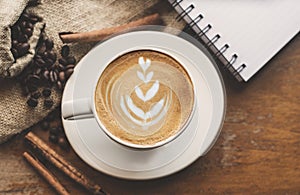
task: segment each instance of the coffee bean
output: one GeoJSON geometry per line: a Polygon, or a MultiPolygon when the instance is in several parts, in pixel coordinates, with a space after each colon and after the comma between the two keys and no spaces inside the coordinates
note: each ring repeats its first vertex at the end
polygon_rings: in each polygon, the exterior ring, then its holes
{"type": "Polygon", "coordinates": [[[70,68],[66,70],[65,73],[65,77],[66,79],[70,77],[74,71],[73,68],[70,68]]]}
{"type": "Polygon", "coordinates": [[[57,81],[57,87],[60,91],[61,90],[63,89],[63,85],[61,81],[57,81]]]}
{"type": "Polygon", "coordinates": [[[43,77],[47,80],[49,80],[49,71],[47,70],[46,69],[43,73],[43,77]]]}
{"type": "Polygon", "coordinates": [[[30,15],[30,16],[29,20],[34,23],[38,22],[39,20],[40,19],[36,16],[30,15]]]}
{"type": "Polygon", "coordinates": [[[36,107],[38,103],[37,99],[35,99],[32,97],[30,97],[27,102],[27,104],[31,107],[36,107]]]}
{"type": "Polygon", "coordinates": [[[33,36],[32,35],[32,30],[30,28],[26,28],[24,31],[25,34],[29,37],[33,36]]]}
{"type": "Polygon", "coordinates": [[[23,43],[19,43],[19,41],[15,48],[16,48],[18,51],[20,47],[21,48],[23,43]]]}
{"type": "Polygon", "coordinates": [[[37,53],[34,58],[34,60],[42,59],[42,56],[41,55],[37,53]]]}
{"type": "Polygon", "coordinates": [[[50,126],[49,121],[48,123],[45,119],[44,121],[42,121],[40,125],[43,130],[48,130],[50,126]]]}
{"type": "Polygon", "coordinates": [[[37,75],[33,74],[27,76],[27,81],[33,84],[36,84],[37,85],[40,79],[41,78],[37,75]]]}
{"type": "Polygon", "coordinates": [[[68,45],[64,45],[61,50],[61,56],[63,57],[67,57],[69,55],[70,49],[68,45]]]}
{"type": "Polygon", "coordinates": [[[38,68],[34,70],[34,74],[39,76],[41,73],[42,69],[40,68],[38,68]]]}
{"type": "Polygon", "coordinates": [[[27,28],[31,29],[32,32],[33,29],[33,24],[30,22],[27,23],[27,28]]]}
{"type": "Polygon", "coordinates": [[[22,21],[20,24],[21,29],[22,28],[26,28],[27,24],[27,22],[26,21],[22,21]]]}
{"type": "Polygon", "coordinates": [[[57,128],[60,133],[63,133],[64,129],[63,131],[62,123],[60,127],[59,125],[57,128]]]}
{"type": "Polygon", "coordinates": [[[19,57],[19,55],[17,49],[13,48],[12,47],[11,51],[15,59],[19,57]]]}
{"type": "Polygon", "coordinates": [[[28,42],[28,35],[24,34],[23,34],[17,38],[18,41],[24,43],[28,42]]]}
{"type": "Polygon", "coordinates": [[[55,71],[51,70],[49,73],[49,77],[51,82],[54,83],[57,81],[57,73],[55,71]]]}
{"type": "Polygon", "coordinates": [[[58,141],[58,137],[55,135],[50,135],[49,137],[49,141],[53,143],[57,143],[58,141]]]}
{"type": "Polygon", "coordinates": [[[68,145],[69,147],[68,143],[64,137],[60,137],[58,140],[58,144],[61,148],[65,150],[69,148],[68,145]]]}
{"type": "Polygon", "coordinates": [[[58,64],[57,67],[59,71],[61,71],[65,70],[65,66],[61,64],[58,64]]]}
{"type": "Polygon", "coordinates": [[[31,96],[32,97],[35,99],[37,99],[41,97],[41,93],[38,91],[34,92],[31,96]]]}
{"type": "Polygon", "coordinates": [[[28,43],[23,43],[21,48],[19,49],[26,51],[27,52],[29,50],[30,46],[28,43]]]}
{"type": "Polygon", "coordinates": [[[56,55],[54,51],[50,51],[47,53],[47,57],[55,62],[56,60],[56,55]]]}
{"type": "Polygon", "coordinates": [[[23,34],[20,30],[20,33],[19,31],[16,38],[18,41],[19,37],[23,36],[23,34]]]}
{"type": "Polygon", "coordinates": [[[65,66],[69,63],[65,60],[67,59],[61,58],[60,57],[59,62],[60,64],[64,66],[65,66]]]}
{"type": "Polygon", "coordinates": [[[43,43],[46,41],[47,37],[45,33],[46,32],[42,32],[42,35],[41,33],[40,39],[41,43],[45,44],[43,43]]]}
{"type": "Polygon", "coordinates": [[[65,138],[64,137],[60,137],[58,142],[60,145],[60,141],[62,143],[65,143],[65,138]]]}
{"type": "Polygon", "coordinates": [[[73,64],[69,64],[65,67],[66,71],[68,69],[74,69],[75,65],[73,64]]]}
{"type": "Polygon", "coordinates": [[[75,58],[72,56],[68,56],[66,59],[67,63],[70,64],[75,64],[76,62],[75,58]]]}
{"type": "Polygon", "coordinates": [[[50,39],[46,39],[45,42],[45,44],[48,50],[51,50],[53,48],[54,44],[52,40],[50,39]]]}
{"type": "Polygon", "coordinates": [[[63,84],[65,81],[65,74],[62,70],[60,73],[59,71],[59,79],[63,84]]]}
{"type": "Polygon", "coordinates": [[[21,32],[21,28],[18,24],[15,28],[16,32],[19,33],[21,32]]]}
{"type": "Polygon", "coordinates": [[[48,58],[48,52],[46,48],[46,51],[41,55],[44,60],[47,60],[48,58]]]}
{"type": "Polygon", "coordinates": [[[38,89],[36,85],[30,84],[28,84],[27,87],[29,92],[33,93],[34,92],[38,90],[36,89],[38,89]]]}
{"type": "Polygon", "coordinates": [[[43,89],[42,93],[44,97],[49,97],[51,94],[51,89],[50,88],[47,88],[43,89]]]}
{"type": "Polygon", "coordinates": [[[51,67],[54,63],[54,61],[52,59],[48,58],[45,59],[45,64],[47,67],[51,67]]]}
{"type": "Polygon", "coordinates": [[[49,99],[45,99],[47,100],[44,100],[44,106],[47,108],[51,108],[52,107],[54,103],[53,100],[49,99]]]}
{"type": "Polygon", "coordinates": [[[15,47],[17,46],[18,42],[17,40],[13,40],[12,42],[12,46],[15,47]]]}
{"type": "Polygon", "coordinates": [[[36,75],[29,75],[27,79],[27,83],[31,85],[38,85],[40,80],[40,77],[36,75]]]}
{"type": "Polygon", "coordinates": [[[27,80],[27,84],[29,85],[33,85],[37,86],[38,85],[40,81],[40,77],[37,75],[28,75],[27,80]]]}
{"type": "Polygon", "coordinates": [[[54,135],[58,135],[59,133],[59,129],[56,127],[52,127],[49,132],[50,134],[54,135]]]}
{"type": "Polygon", "coordinates": [[[38,48],[37,53],[41,55],[42,54],[46,51],[46,46],[44,44],[42,45],[38,48]]]}
{"type": "Polygon", "coordinates": [[[30,47],[28,43],[20,43],[17,45],[17,49],[19,56],[23,56],[24,55],[28,52],[29,48],[30,47]]]}
{"type": "Polygon", "coordinates": [[[23,12],[22,17],[24,17],[24,19],[29,19],[29,14],[28,13],[24,13],[23,12]]]}

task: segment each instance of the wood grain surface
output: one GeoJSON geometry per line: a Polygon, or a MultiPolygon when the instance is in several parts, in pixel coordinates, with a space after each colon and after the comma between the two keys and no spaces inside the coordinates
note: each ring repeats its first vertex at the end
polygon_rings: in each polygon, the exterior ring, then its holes
{"type": "MultiPolygon", "coordinates": [[[[96,171],[87,165],[72,151],[66,152],[51,144],[58,153],[62,154],[75,166],[112,194],[249,194],[300,194],[300,36],[298,35],[256,75],[247,83],[238,83],[227,71],[221,70],[227,91],[227,109],[225,121],[222,131],[216,143],[206,156],[202,157],[180,172],[164,178],[147,181],[131,181],[114,178],[96,171]]],[[[22,153],[26,150],[23,133],[15,137],[5,144],[0,145],[0,194],[55,194],[54,190],[23,160],[22,153]]],[[[52,171],[72,194],[87,194],[86,191],[59,172],[53,167],[52,171]]],[[[36,127],[32,130],[47,142],[48,133],[36,127]]]]}

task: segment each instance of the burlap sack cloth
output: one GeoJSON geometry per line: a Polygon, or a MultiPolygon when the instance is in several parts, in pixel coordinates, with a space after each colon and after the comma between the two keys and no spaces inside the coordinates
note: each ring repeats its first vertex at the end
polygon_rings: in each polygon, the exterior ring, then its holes
{"type": "MultiPolygon", "coordinates": [[[[176,28],[182,28],[184,24],[175,21],[176,13],[166,1],[153,0],[149,1],[133,0],[86,0],[82,1],[60,0],[44,0],[33,6],[28,8],[32,12],[43,18],[42,22],[46,24],[45,31],[48,36],[54,40],[55,48],[57,55],[63,45],[57,33],[69,31],[76,32],[81,32],[104,28],[126,23],[152,13],[153,11],[159,9],[164,23],[176,28]]],[[[60,105],[62,93],[55,90],[51,95],[55,103],[52,109],[45,109],[40,101],[36,108],[31,108],[26,104],[27,98],[22,95],[21,89],[19,84],[15,78],[24,68],[32,58],[34,54],[31,54],[21,61],[15,61],[10,51],[11,45],[11,32],[10,27],[16,22],[26,6],[33,2],[29,0],[1,0],[0,5],[0,77],[0,143],[4,142],[5,140],[40,121],[50,112],[56,107],[60,105]]],[[[95,43],[87,44],[74,44],[70,45],[72,54],[78,61],[92,48],[95,43]]],[[[35,29],[36,31],[33,37],[40,35],[39,29],[35,29]]],[[[32,49],[34,50],[35,44],[31,44],[32,49]]]]}

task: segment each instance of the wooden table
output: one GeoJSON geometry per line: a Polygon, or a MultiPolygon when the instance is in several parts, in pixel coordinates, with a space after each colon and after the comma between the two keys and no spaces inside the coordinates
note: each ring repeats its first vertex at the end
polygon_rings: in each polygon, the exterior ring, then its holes
{"type": "MultiPolygon", "coordinates": [[[[66,152],[51,144],[58,153],[62,154],[75,166],[112,194],[300,194],[300,36],[298,36],[274,58],[257,74],[247,83],[238,83],[227,71],[222,71],[227,91],[227,109],[225,121],[222,131],[215,145],[206,156],[202,157],[185,169],[168,177],[147,181],[130,181],[113,178],[94,170],[87,165],[72,151],[66,152]]],[[[0,145],[0,194],[55,194],[54,190],[22,159],[22,153],[25,151],[23,133],[4,144],[0,145]]],[[[86,191],[59,172],[53,169],[54,173],[68,190],[73,194],[86,194],[86,191]]],[[[47,133],[36,127],[33,131],[47,141],[47,133]]]]}

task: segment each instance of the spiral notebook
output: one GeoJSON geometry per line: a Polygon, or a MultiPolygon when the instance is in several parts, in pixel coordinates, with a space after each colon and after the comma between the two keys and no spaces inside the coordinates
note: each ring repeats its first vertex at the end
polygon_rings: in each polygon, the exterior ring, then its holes
{"type": "Polygon", "coordinates": [[[178,19],[183,19],[188,23],[188,27],[194,30],[196,35],[209,49],[233,74],[239,81],[247,81],[260,69],[285,45],[300,31],[300,0],[244,0],[239,1],[233,0],[168,0],[179,14],[178,19]]]}

